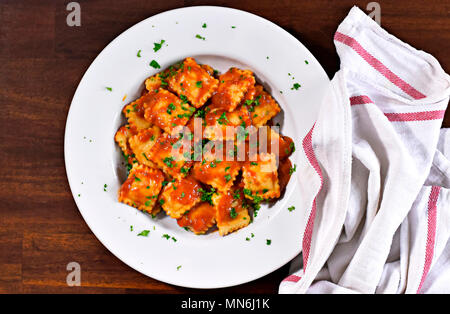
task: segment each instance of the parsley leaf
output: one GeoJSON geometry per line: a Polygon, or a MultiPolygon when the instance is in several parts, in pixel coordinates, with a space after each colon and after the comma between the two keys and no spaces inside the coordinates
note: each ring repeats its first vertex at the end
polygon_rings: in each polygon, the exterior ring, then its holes
{"type": "Polygon", "coordinates": [[[152,60],[150,63],[150,67],[151,66],[156,69],[162,68],[161,67],[157,61],[156,60],[152,60]]]}
{"type": "Polygon", "coordinates": [[[159,43],[154,43],[154,49],[153,47],[154,52],[156,52],[162,48],[162,46],[165,42],[165,40],[161,40],[161,42],[159,43]]]}
{"type": "Polygon", "coordinates": [[[296,164],[294,164],[294,167],[290,168],[289,171],[289,175],[292,175],[296,170],[296,164]]]}
{"type": "Polygon", "coordinates": [[[149,235],[150,231],[151,230],[145,230],[141,231],[138,235],[137,233],[137,236],[143,236],[147,237],[149,235]]]}

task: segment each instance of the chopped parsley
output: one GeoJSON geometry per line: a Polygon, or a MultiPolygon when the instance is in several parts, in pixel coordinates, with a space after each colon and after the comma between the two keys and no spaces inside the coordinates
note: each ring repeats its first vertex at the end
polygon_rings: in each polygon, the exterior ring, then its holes
{"type": "Polygon", "coordinates": [[[182,167],[180,170],[181,173],[186,174],[189,172],[190,168],[191,167],[185,168],[187,167],[182,167]]]}
{"type": "Polygon", "coordinates": [[[205,40],[205,37],[200,36],[202,35],[196,34],[196,36],[195,37],[202,40],[205,40]]]}
{"type": "Polygon", "coordinates": [[[204,118],[205,118],[205,116],[206,114],[204,109],[200,109],[195,113],[195,117],[204,118]]]}
{"type": "Polygon", "coordinates": [[[232,207],[230,211],[230,216],[232,219],[236,218],[238,214],[237,213],[234,207],[232,207]]]}
{"type": "Polygon", "coordinates": [[[201,200],[204,201],[208,202],[211,205],[213,205],[212,201],[212,197],[216,192],[217,191],[213,188],[210,189],[210,191],[207,191],[202,188],[198,188],[200,189],[198,190],[201,194],[201,200]]]}
{"type": "Polygon", "coordinates": [[[130,231],[133,231],[133,225],[130,225],[130,231]]]}
{"type": "Polygon", "coordinates": [[[290,148],[292,153],[295,152],[295,146],[294,142],[291,142],[289,146],[289,148],[290,148]]]}
{"type": "Polygon", "coordinates": [[[147,237],[149,235],[150,231],[151,230],[145,230],[141,231],[138,235],[137,233],[137,236],[143,236],[147,237]]]}
{"type": "Polygon", "coordinates": [[[198,88],[202,88],[202,81],[197,81],[196,84],[197,89],[198,88]]]}
{"type": "Polygon", "coordinates": [[[165,203],[165,200],[164,199],[160,199],[159,202],[161,206],[165,203]]]}
{"type": "Polygon", "coordinates": [[[250,162],[251,165],[257,166],[259,164],[256,162],[250,162]]]}
{"type": "Polygon", "coordinates": [[[112,90],[112,88],[110,87],[106,87],[107,90],[111,92],[112,90]]]}
{"type": "Polygon", "coordinates": [[[162,48],[162,46],[165,42],[165,40],[161,40],[161,42],[159,43],[154,43],[154,49],[153,47],[154,52],[156,52],[162,48]]]}
{"type": "Polygon", "coordinates": [[[271,241],[272,243],[271,239],[266,239],[266,243],[267,245],[271,245],[271,241]]]}
{"type": "Polygon", "coordinates": [[[150,66],[156,69],[162,68],[161,67],[157,61],[156,60],[152,60],[150,63],[150,66]]]}
{"type": "Polygon", "coordinates": [[[295,206],[292,206],[288,208],[289,212],[293,212],[291,211],[295,210],[295,206]]]}
{"type": "Polygon", "coordinates": [[[231,175],[228,174],[224,176],[225,179],[227,183],[232,179],[231,175]]]}
{"type": "Polygon", "coordinates": [[[172,110],[175,110],[176,108],[176,106],[172,103],[171,102],[168,106],[167,112],[170,116],[172,114],[172,110]]]}
{"type": "Polygon", "coordinates": [[[140,59],[141,55],[141,50],[138,50],[137,54],[137,58],[138,56],[140,59]]]}
{"type": "Polygon", "coordinates": [[[108,184],[104,184],[104,190],[106,193],[107,189],[106,191],[107,185],[108,184]]]}
{"type": "Polygon", "coordinates": [[[179,271],[180,270],[182,266],[180,265],[178,266],[177,267],[177,271],[179,271]]]}
{"type": "Polygon", "coordinates": [[[222,125],[223,124],[227,124],[227,122],[230,122],[227,117],[225,112],[224,111],[218,119],[217,122],[222,125]]]}
{"type": "Polygon", "coordinates": [[[162,237],[167,239],[168,241],[170,239],[170,235],[166,234],[163,234],[162,237]]]}
{"type": "Polygon", "coordinates": [[[181,94],[179,95],[181,96],[179,96],[182,102],[182,104],[189,102],[188,101],[187,97],[185,95],[181,94]]]}
{"type": "Polygon", "coordinates": [[[232,29],[235,29],[237,27],[235,26],[231,26],[232,29]]]}
{"type": "Polygon", "coordinates": [[[136,182],[140,182],[142,180],[136,176],[134,176],[134,178],[136,182]]]}
{"type": "Polygon", "coordinates": [[[308,64],[310,63],[306,60],[305,59],[305,64],[309,65],[308,64]]]}
{"type": "Polygon", "coordinates": [[[165,157],[163,161],[169,168],[173,168],[173,166],[172,162],[174,161],[173,157],[165,157]]]}
{"type": "Polygon", "coordinates": [[[207,24],[205,22],[202,26],[202,28],[207,28],[207,24]]]}
{"type": "Polygon", "coordinates": [[[297,90],[302,86],[298,83],[294,83],[292,88],[290,89],[293,90],[297,90]]]}
{"type": "Polygon", "coordinates": [[[296,164],[294,164],[294,167],[290,168],[289,171],[289,175],[292,175],[296,170],[296,164]]]}

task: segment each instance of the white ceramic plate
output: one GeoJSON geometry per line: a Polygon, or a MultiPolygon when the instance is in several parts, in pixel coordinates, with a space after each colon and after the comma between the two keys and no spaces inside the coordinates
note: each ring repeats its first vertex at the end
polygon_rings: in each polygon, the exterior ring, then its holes
{"type": "Polygon", "coordinates": [[[312,125],[317,114],[319,105],[329,80],[325,72],[313,56],[298,40],[276,25],[262,18],[246,12],[222,7],[189,7],[165,12],[149,18],[128,29],[109,44],[92,63],[82,79],[73,98],[67,120],[65,139],[65,160],[68,179],[76,203],[86,222],[99,240],[116,256],[131,267],[148,276],[175,285],[198,288],[214,288],[231,286],[257,279],[284,265],[300,252],[302,235],[305,223],[304,215],[305,209],[297,207],[294,211],[288,211],[288,207],[297,205],[301,196],[296,192],[298,171],[292,177],[283,198],[271,207],[263,206],[250,226],[222,238],[215,232],[199,237],[178,227],[175,220],[168,217],[155,219],[117,201],[117,192],[121,184],[125,180],[121,154],[113,139],[116,131],[124,122],[120,111],[125,104],[138,97],[145,79],[157,71],[148,65],[153,58],[164,68],[191,55],[200,63],[206,63],[223,72],[231,66],[252,69],[258,79],[275,98],[283,109],[278,118],[282,127],[282,133],[294,139],[297,149],[290,159],[294,164],[301,156],[301,140],[312,125]],[[163,47],[157,52],[153,52],[153,43],[165,40],[163,47]],[[141,230],[150,230],[148,237],[136,236],[141,230]],[[178,241],[166,240],[163,233],[175,237],[178,241]],[[295,83],[302,85],[298,90],[291,89],[295,83]],[[267,245],[267,239],[271,239],[271,245],[267,245]],[[197,33],[206,40],[197,38],[197,33]],[[141,57],[136,56],[139,49],[141,57]]]}

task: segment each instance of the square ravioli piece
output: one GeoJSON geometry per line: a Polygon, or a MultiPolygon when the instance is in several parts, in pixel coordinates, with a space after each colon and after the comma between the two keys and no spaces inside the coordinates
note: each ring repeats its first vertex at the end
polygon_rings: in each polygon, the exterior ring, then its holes
{"type": "Polygon", "coordinates": [[[181,217],[185,213],[201,201],[201,192],[202,187],[200,183],[194,179],[190,177],[182,179],[176,180],[169,183],[165,186],[160,196],[159,201],[164,211],[171,217],[177,219],[181,217]]]}
{"type": "Polygon", "coordinates": [[[203,202],[198,204],[192,209],[185,213],[182,217],[177,220],[177,222],[180,227],[187,228],[196,234],[203,234],[210,228],[215,224],[216,212],[215,207],[205,202],[203,202]]]}
{"type": "Polygon", "coordinates": [[[119,190],[119,202],[121,202],[134,207],[138,209],[155,215],[159,210],[159,207],[155,207],[156,202],[164,180],[164,174],[159,170],[143,165],[134,164],[134,165],[130,172],[128,177],[119,190]]]}
{"type": "Polygon", "coordinates": [[[156,142],[157,138],[161,135],[161,131],[158,126],[153,126],[153,127],[146,129],[140,131],[129,139],[129,146],[138,162],[145,165],[152,167],[157,167],[149,158],[149,153],[151,149],[156,142]]]}
{"type": "Polygon", "coordinates": [[[281,110],[278,104],[268,93],[264,91],[262,86],[258,85],[255,88],[255,93],[253,98],[245,100],[245,104],[249,109],[253,125],[257,127],[260,127],[264,125],[272,118],[278,114],[281,110]]]}
{"type": "Polygon", "coordinates": [[[213,152],[211,155],[203,155],[203,160],[195,162],[192,173],[195,178],[201,182],[210,185],[216,189],[220,191],[224,192],[228,191],[231,187],[241,168],[241,164],[236,161],[231,161],[223,160],[223,158],[217,159],[213,156],[213,152]]]}
{"type": "Polygon", "coordinates": [[[245,197],[257,201],[264,199],[276,198],[280,197],[280,188],[278,180],[278,176],[276,155],[272,153],[260,153],[257,157],[257,161],[248,161],[243,164],[243,175],[244,191],[245,197]]]}
{"type": "Polygon", "coordinates": [[[147,156],[152,162],[166,174],[174,178],[180,179],[186,177],[193,163],[191,160],[191,155],[192,151],[191,142],[183,140],[180,136],[172,136],[164,132],[157,140],[147,156]]]}
{"type": "Polygon", "coordinates": [[[207,100],[211,97],[218,87],[218,80],[211,76],[205,68],[196,63],[196,61],[192,58],[186,58],[178,70],[176,75],[171,76],[168,80],[169,88],[181,97],[183,96],[187,98],[192,105],[198,108],[204,105],[207,100]]]}
{"type": "Polygon", "coordinates": [[[250,222],[250,217],[248,213],[247,206],[244,199],[244,195],[241,188],[234,187],[227,192],[217,194],[213,196],[213,202],[216,209],[216,221],[220,236],[226,235],[232,232],[247,226],[250,222]]]}
{"type": "Polygon", "coordinates": [[[179,126],[185,126],[192,115],[195,109],[183,101],[173,93],[163,89],[158,89],[157,92],[150,92],[146,95],[140,98],[145,105],[145,112],[144,116],[146,120],[162,129],[166,132],[170,134],[179,126]]]}
{"type": "Polygon", "coordinates": [[[212,105],[215,109],[216,108],[225,110],[229,112],[233,111],[241,102],[249,88],[251,88],[255,83],[255,79],[252,72],[248,70],[242,70],[235,68],[230,68],[227,72],[219,76],[219,85],[217,91],[211,99],[212,105]]]}
{"type": "Polygon", "coordinates": [[[133,129],[137,131],[151,127],[152,124],[144,118],[145,110],[145,104],[143,100],[145,96],[143,96],[136,100],[137,101],[132,102],[124,107],[122,111],[127,119],[129,125],[133,129]]]}

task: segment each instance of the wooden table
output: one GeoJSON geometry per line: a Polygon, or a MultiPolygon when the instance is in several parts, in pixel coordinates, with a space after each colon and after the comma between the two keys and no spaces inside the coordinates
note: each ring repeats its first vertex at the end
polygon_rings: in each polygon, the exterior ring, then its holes
{"type": "MultiPolygon", "coordinates": [[[[97,0],[81,1],[81,27],[67,27],[66,22],[66,1],[44,0],[38,1],[0,0],[0,146],[0,293],[50,293],[59,292],[70,293],[129,292],[168,293],[201,292],[205,291],[180,288],[151,279],[131,269],[115,257],[96,239],[83,220],[73,200],[66,177],[64,162],[63,140],[66,117],[73,94],[83,74],[100,51],[119,34],[136,23],[150,16],[176,7],[210,4],[233,7],[251,12],[273,21],[301,40],[319,60],[330,77],[339,69],[339,63],[332,40],[334,32],[355,1],[240,0],[232,1],[191,1],[167,0],[155,1],[137,0],[121,1],[115,0],[103,1],[97,0]],[[74,260],[82,266],[81,287],[67,287],[66,282],[66,264],[74,260]]],[[[410,44],[434,55],[446,71],[450,73],[450,1],[392,1],[381,1],[381,24],[389,31],[410,44]]],[[[279,282],[288,272],[286,266],[265,277],[250,283],[219,291],[227,293],[276,293],[279,282]]],[[[364,10],[370,1],[356,1],[364,10]]],[[[450,126],[450,115],[448,111],[443,125],[450,126]]]]}

